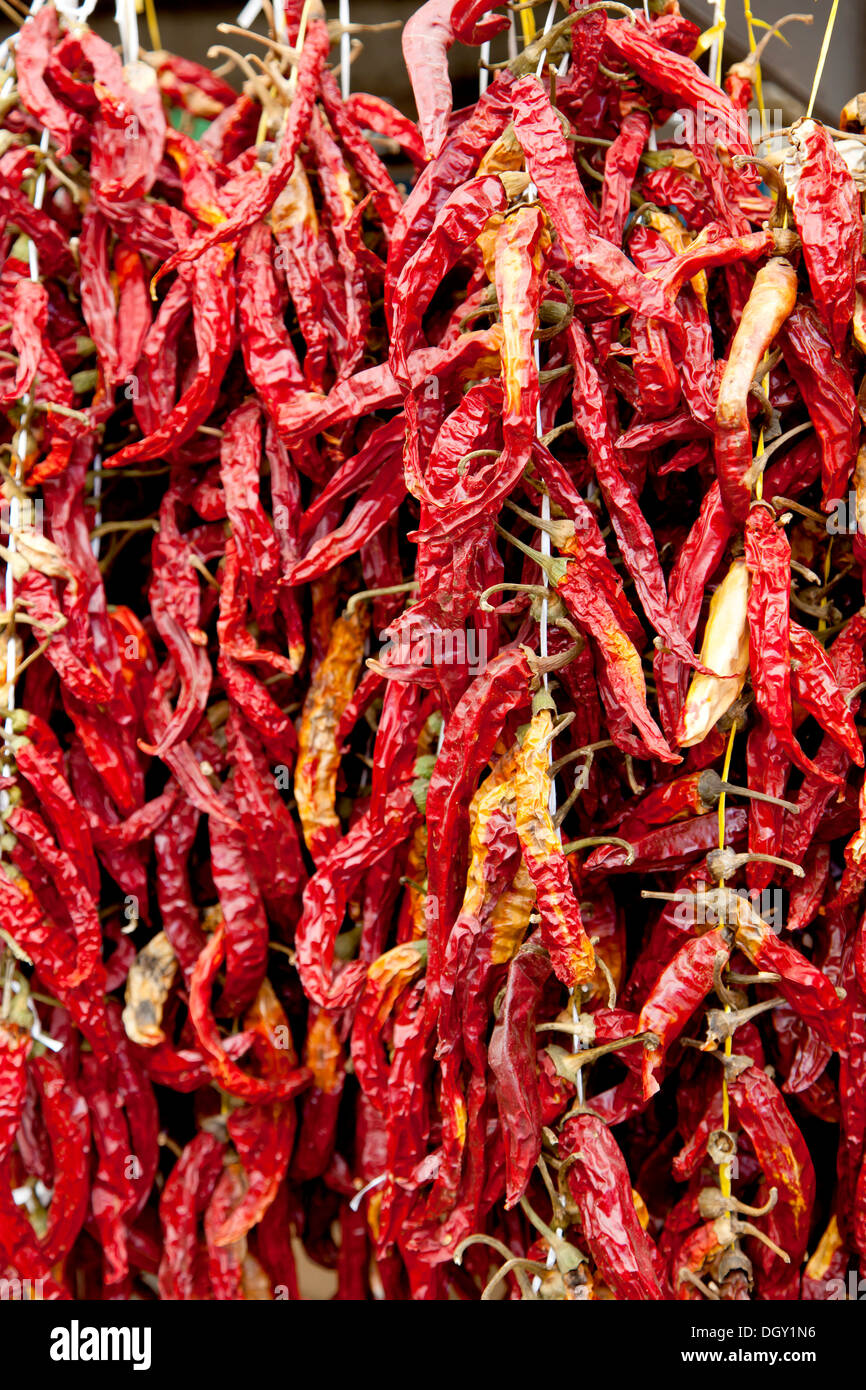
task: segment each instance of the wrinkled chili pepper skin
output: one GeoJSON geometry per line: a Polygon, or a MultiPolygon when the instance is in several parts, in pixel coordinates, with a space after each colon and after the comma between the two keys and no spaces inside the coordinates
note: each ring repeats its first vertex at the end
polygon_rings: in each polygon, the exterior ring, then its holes
{"type": "MultiPolygon", "coordinates": [[[[8,645],[0,924],[7,941],[0,1015],[0,1273],[42,1280],[44,1298],[306,1299],[311,1261],[338,1300],[478,1300],[499,1260],[476,1236],[540,1270],[529,1292],[563,1301],[827,1298],[866,1251],[866,797],[860,729],[866,620],[856,612],[865,547],[866,287],[856,149],[865,103],[842,112],[848,142],[813,120],[796,123],[778,171],[787,191],[785,226],[748,158],[754,61],[734,66],[725,96],[689,57],[701,36],[672,4],[627,17],[577,5],[552,35],[496,70],[477,102],[455,112],[448,49],[486,43],[510,23],[483,0],[436,0],[417,8],[404,34],[419,126],[374,94],[342,98],[324,23],[300,0],[285,0],[286,61],[270,48],[241,96],[200,66],[161,52],[127,65],[109,43],[45,5],[21,27],[0,122],[0,429],[11,460],[3,486],[8,645]],[[738,1140],[733,1195],[768,1210],[752,1222],[792,1260],[743,1235],[753,1275],[728,1267],[738,1215],[714,1209],[718,1131],[725,1126],[738,1140]],[[784,895],[784,926],[750,895],[765,889],[784,895]],[[685,114],[677,141],[653,140],[674,108],[685,114]]],[[[520,1264],[501,1279],[507,1300],[527,1295],[520,1264]]]]}
{"type": "Polygon", "coordinates": [[[642,1071],[644,1097],[648,1098],[658,1090],[659,1085],[656,1075],[668,1048],[682,1030],[698,1006],[712,989],[715,971],[728,960],[730,953],[729,934],[722,926],[686,943],[660,974],[641,1010],[636,1031],[654,1033],[659,1039],[658,1046],[645,1047],[642,1071]]]}
{"type": "Polygon", "coordinates": [[[163,1253],[159,1273],[160,1293],[163,1298],[190,1300],[196,1298],[201,1287],[198,1260],[198,1222],[222,1171],[224,1149],[216,1136],[203,1130],[188,1143],[164,1186],[160,1201],[160,1216],[163,1232],[163,1253]]]}
{"type": "Polygon", "coordinates": [[[720,388],[715,420],[714,443],[717,473],[723,503],[732,520],[742,525],[747,517],[755,475],[747,406],[747,394],[762,357],[795,307],[797,295],[797,274],[788,261],[780,257],[772,259],[758,272],[730,350],[720,388]]]}
{"type": "Polygon", "coordinates": [[[585,1114],[568,1119],[562,1131],[562,1151],[574,1160],[569,1166],[567,1180],[570,1194],[580,1210],[585,1238],[595,1261],[617,1298],[659,1301],[668,1297],[659,1276],[652,1242],[641,1227],[634,1205],[631,1184],[622,1154],[607,1126],[593,1115],[585,1114]]]}
{"type": "Polygon", "coordinates": [[[837,1050],[844,1044],[844,1010],[839,996],[828,977],[797,951],[779,938],[750,908],[744,900],[737,899],[737,943],[757,968],[771,970],[779,975],[778,990],[830,1047],[837,1050]]]}
{"type": "Polygon", "coordinates": [[[333,627],[328,650],[311,683],[304,705],[299,733],[299,747],[294,779],[295,797],[306,844],[317,863],[325,859],[340,839],[340,822],[335,810],[337,776],[340,763],[337,729],[358,677],[369,623],[366,608],[358,608],[351,615],[338,618],[333,627]]]}
{"type": "Polygon", "coordinates": [[[516,769],[516,826],[526,864],[535,887],[538,909],[541,916],[541,939],[550,954],[555,973],[571,990],[590,979],[595,969],[594,953],[580,917],[579,907],[572,893],[566,861],[558,841],[549,810],[548,748],[552,727],[550,710],[542,710],[534,717],[525,737],[516,769]]]}
{"type": "Polygon", "coordinates": [[[478,776],[493,751],[501,724],[507,713],[526,704],[530,671],[525,654],[515,647],[505,648],[473,683],[456,708],[446,731],[431,779],[427,797],[428,853],[429,872],[425,914],[429,947],[429,956],[425,999],[429,1020],[434,1020],[439,998],[439,983],[446,938],[456,914],[455,867],[465,862],[465,847],[462,842],[468,818],[468,807],[478,776]]]}
{"type": "Polygon", "coordinates": [[[842,353],[853,316],[857,277],[862,257],[862,222],[859,193],[849,170],[826,129],[816,121],[803,120],[792,131],[791,142],[797,174],[792,201],[793,220],[799,234],[813,298],[837,354],[842,353]]]}
{"type": "MultiPolygon", "coordinates": [[[[201,953],[192,974],[190,985],[190,1016],[199,1044],[206,1055],[214,1077],[232,1094],[251,1101],[273,1101],[290,1098],[309,1085],[310,1073],[304,1068],[291,1069],[289,1074],[270,1079],[255,1077],[243,1072],[227,1055],[222,1045],[211,1009],[210,996],[212,985],[225,956],[225,931],[221,925],[213,934],[201,953]]],[[[270,1042],[271,1051],[276,1046],[270,1042]]]]}
{"type": "Polygon", "coordinates": [[[820,442],[822,461],[822,506],[829,511],[835,499],[845,496],[856,460],[860,425],[852,379],[847,367],[834,353],[829,337],[815,311],[807,305],[797,305],[779,337],[786,364],[800,391],[820,442]]]}
{"type": "MultiPolygon", "coordinates": [[[[776,1087],[763,1070],[754,1066],[740,1075],[730,1088],[732,1104],[738,1121],[749,1136],[763,1173],[764,1191],[775,1185],[780,1198],[767,1219],[766,1233],[789,1254],[794,1270],[800,1264],[806,1249],[815,1193],[815,1174],[811,1159],[802,1136],[776,1087]]],[[[755,1257],[762,1296],[768,1298],[790,1297],[791,1271],[765,1246],[756,1244],[755,1257]]]]}
{"type": "Polygon", "coordinates": [[[300,143],[309,120],[318,81],[329,46],[327,31],[320,21],[314,20],[308,31],[303,50],[295,96],[289,121],[284,130],[277,157],[268,174],[251,179],[245,196],[241,195],[231,213],[221,218],[212,231],[198,234],[161,266],[158,275],[163,276],[183,262],[197,260],[208,250],[236,237],[266,213],[291,174],[300,143]]]}
{"type": "Polygon", "coordinates": [[[488,1058],[495,1079],[496,1097],[506,1141],[505,1149],[507,1205],[514,1206],[526,1190],[541,1149],[541,1108],[536,1073],[536,1014],[541,995],[551,973],[551,960],[541,944],[530,942],[520,949],[509,967],[508,981],[500,1015],[490,1042],[488,1058]]]}

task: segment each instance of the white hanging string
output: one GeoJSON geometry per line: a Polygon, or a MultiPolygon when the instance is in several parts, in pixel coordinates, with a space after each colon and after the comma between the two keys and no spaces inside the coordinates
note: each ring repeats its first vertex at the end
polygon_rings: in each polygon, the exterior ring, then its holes
{"type": "MultiPolygon", "coordinates": [[[[64,17],[70,25],[84,24],[96,8],[97,0],[86,0],[81,4],[74,4],[67,0],[55,0],[55,7],[64,17]]],[[[31,13],[35,13],[44,0],[39,0],[39,4],[31,7],[31,13]]]]}
{"type": "MultiPolygon", "coordinates": [[[[7,778],[13,771],[10,751],[13,728],[12,716],[16,707],[15,681],[17,666],[17,644],[12,616],[15,601],[14,560],[16,549],[16,534],[21,526],[21,505],[16,486],[9,503],[9,530],[4,589],[4,599],[9,625],[9,634],[6,645],[6,716],[4,722],[4,744],[2,758],[2,775],[7,778]]],[[[21,399],[22,410],[21,421],[15,441],[14,483],[19,486],[23,480],[23,462],[26,458],[29,445],[28,419],[32,396],[27,392],[21,399]]],[[[5,1014],[9,994],[13,987],[14,955],[8,950],[6,962],[3,995],[3,1009],[5,1014]]],[[[47,173],[42,169],[37,175],[34,185],[32,202],[37,211],[43,207],[47,173]]],[[[31,281],[39,281],[39,256],[34,240],[28,240],[28,262],[31,281]]],[[[10,804],[10,793],[5,789],[0,792],[0,814],[6,815],[10,804]]],[[[50,138],[47,129],[43,129],[39,144],[40,153],[47,153],[50,138]]],[[[16,81],[11,72],[3,83],[2,96],[8,95],[16,81]]],[[[7,40],[2,49],[4,63],[9,55],[11,40],[7,40]]],[[[43,0],[33,0],[30,13],[35,14],[43,0]]],[[[28,514],[30,525],[34,519],[28,514]]]]}
{"type": "Polygon", "coordinates": [[[483,95],[487,89],[489,82],[489,72],[485,64],[490,64],[491,44],[488,40],[482,43],[480,50],[481,67],[479,67],[479,95],[483,95]]]}
{"type": "Polygon", "coordinates": [[[239,13],[237,17],[237,27],[250,28],[261,12],[263,7],[262,0],[249,0],[239,13]]]}
{"type": "Polygon", "coordinates": [[[138,18],[135,5],[135,0],[116,0],[115,19],[120,33],[123,61],[125,66],[134,63],[138,60],[139,49],[138,18]]]}
{"type": "MultiPolygon", "coordinates": [[[[545,659],[548,654],[549,606],[547,596],[541,602],[539,655],[545,659]]],[[[551,556],[551,538],[547,530],[542,528],[540,533],[541,551],[544,556],[551,556]]],[[[546,490],[541,493],[541,516],[544,521],[550,521],[550,498],[546,490]]],[[[555,778],[550,778],[549,804],[550,816],[555,816],[557,805],[555,778]]],[[[552,1],[542,33],[547,34],[552,26],[559,0],[552,1]]],[[[582,1070],[577,1070],[576,1091],[578,1101],[582,1104],[584,1099],[582,1070]]],[[[546,1258],[546,1267],[551,1270],[556,1264],[556,1251],[551,1245],[546,1258]]],[[[540,437],[543,431],[540,398],[536,418],[536,434],[540,437]]],[[[542,53],[536,69],[536,77],[542,78],[547,53],[542,53]]],[[[526,191],[526,200],[533,200],[538,194],[534,184],[530,183],[526,191]]],[[[537,339],[534,345],[534,355],[536,367],[540,371],[540,348],[537,339]]],[[[558,69],[559,75],[564,75],[570,61],[567,54],[558,69]]],[[[532,1292],[537,1293],[541,1286],[541,1278],[537,1274],[532,1281],[532,1292]]],[[[549,590],[549,579],[546,569],[542,568],[542,581],[545,592],[549,590]]],[[[573,1022],[577,1023],[579,1016],[577,1005],[574,1001],[571,1009],[573,1022]]],[[[580,1050],[576,1033],[572,1038],[572,1051],[580,1050]]],[[[546,670],[543,674],[544,689],[549,690],[549,676],[546,670]]],[[[564,1227],[556,1226],[556,1234],[561,1240],[564,1235],[564,1227]]],[[[552,742],[549,748],[549,762],[553,760],[552,742]]],[[[557,839],[562,843],[561,830],[557,828],[557,839]]]]}
{"type": "MultiPolygon", "coordinates": [[[[9,758],[9,742],[12,736],[12,715],[16,706],[15,678],[17,663],[17,644],[10,618],[10,632],[6,646],[6,703],[7,715],[4,725],[4,747],[2,769],[3,776],[9,776],[12,770],[9,758]]],[[[16,549],[16,532],[21,528],[21,506],[19,497],[15,491],[9,502],[9,560],[6,565],[4,598],[6,613],[11,614],[15,602],[13,559],[16,549]]],[[[15,482],[20,483],[22,479],[23,461],[27,455],[29,444],[28,414],[32,398],[27,392],[22,398],[22,422],[17,433],[15,445],[16,462],[14,473],[15,482]]],[[[35,209],[40,210],[44,202],[47,175],[43,169],[36,177],[32,200],[35,209]]],[[[39,281],[39,256],[35,242],[31,238],[28,242],[28,262],[31,281],[39,281]]],[[[40,153],[47,152],[50,138],[47,129],[42,132],[39,144],[40,153]]],[[[6,812],[9,805],[9,794],[5,790],[0,793],[0,811],[6,812]]],[[[11,89],[13,79],[9,78],[4,85],[3,96],[11,89]]]]}
{"type": "MultiPolygon", "coordinates": [[[[117,0],[115,18],[119,30],[124,68],[138,63],[139,45],[138,18],[135,0],[117,0]]],[[[96,451],[93,461],[93,499],[96,505],[94,516],[94,528],[98,529],[102,525],[103,516],[100,503],[103,482],[102,451],[96,451]]],[[[96,0],[85,0],[84,4],[75,9],[75,19],[79,22],[86,18],[95,6],[96,0]]],[[[97,535],[91,540],[91,549],[95,559],[99,559],[101,551],[102,538],[97,535]]]]}
{"type": "Polygon", "coordinates": [[[340,38],[340,72],[342,101],[346,101],[350,95],[351,83],[351,36],[347,29],[350,23],[350,0],[339,0],[339,20],[342,27],[340,38]]]}

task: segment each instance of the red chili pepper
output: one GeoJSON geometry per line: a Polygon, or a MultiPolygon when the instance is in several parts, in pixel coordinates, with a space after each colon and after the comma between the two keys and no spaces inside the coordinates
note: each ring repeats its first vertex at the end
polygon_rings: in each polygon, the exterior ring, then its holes
{"type": "Polygon", "coordinates": [[[542,1137],[542,1118],[536,1073],[536,1017],[544,988],[553,971],[549,955],[538,942],[528,941],[517,953],[510,965],[502,1008],[489,1045],[489,1064],[495,1078],[496,1098],[505,1139],[505,1154],[507,1191],[506,1206],[514,1206],[526,1190],[541,1151],[542,1137]]]}
{"type": "Polygon", "coordinates": [[[766,1218],[766,1232],[790,1257],[792,1267],[786,1267],[764,1244],[756,1245],[754,1256],[762,1296],[773,1298],[775,1290],[789,1288],[806,1250],[815,1194],[814,1168],[804,1140],[775,1085],[761,1068],[749,1067],[730,1086],[731,1100],[738,1122],[747,1133],[763,1174],[763,1192],[775,1186],[780,1198],[766,1218]]]}
{"type": "MultiPolygon", "coordinates": [[[[187,245],[173,254],[160,268],[155,279],[159,279],[185,261],[199,261],[210,249],[236,238],[267,212],[291,175],[298,149],[307,129],[320,77],[329,48],[329,42],[326,27],[315,19],[308,28],[298,69],[298,77],[293,100],[276,157],[267,175],[256,174],[254,178],[247,176],[245,195],[239,196],[232,212],[211,231],[193,237],[187,245]]],[[[221,255],[216,264],[225,264],[225,257],[221,255]]]]}
{"type": "Polygon", "coordinates": [[[570,1159],[567,1170],[568,1189],[580,1212],[584,1237],[595,1262],[608,1285],[619,1299],[662,1300],[668,1296],[658,1274],[655,1248],[641,1227],[634,1204],[628,1171],[622,1154],[607,1126],[594,1115],[577,1114],[566,1121],[560,1136],[561,1151],[570,1159]]]}
{"type": "Polygon", "coordinates": [[[802,396],[820,443],[822,460],[822,506],[830,511],[835,500],[845,496],[856,460],[860,426],[852,380],[848,369],[834,353],[830,340],[815,311],[799,304],[789,317],[780,337],[785,363],[802,396]]]}
{"type": "Polygon", "coordinates": [[[159,1273],[160,1294],[162,1298],[189,1300],[198,1297],[201,1286],[201,1275],[198,1267],[198,1224],[223,1170],[223,1147],[216,1135],[202,1130],[188,1143],[166,1182],[160,1198],[160,1217],[163,1234],[163,1247],[159,1273]]]}
{"type": "MultiPolygon", "coordinates": [[[[190,1016],[198,1042],[207,1056],[213,1077],[231,1094],[247,1100],[265,1102],[291,1098],[309,1084],[310,1074],[306,1068],[282,1068],[276,1065],[278,1042],[274,1040],[266,1014],[257,1021],[263,1040],[262,1050],[273,1071],[273,1077],[255,1077],[241,1070],[228,1056],[223,1048],[210,1002],[211,987],[225,956],[225,933],[221,924],[213,934],[201,954],[191,976],[189,996],[190,1016]]],[[[274,1026],[285,1026],[281,1021],[274,1026]]]]}
{"type": "Polygon", "coordinates": [[[642,1069],[644,1099],[650,1098],[660,1087],[655,1075],[661,1066],[667,1051],[712,988],[716,971],[728,960],[730,953],[730,932],[723,927],[719,927],[685,943],[658,977],[640,1012],[636,1031],[654,1033],[659,1039],[658,1045],[645,1048],[642,1069]]]}
{"type": "Polygon", "coordinates": [[[829,335],[835,352],[841,354],[845,346],[854,310],[855,286],[862,262],[862,223],[859,194],[852,175],[827,130],[820,123],[807,119],[796,124],[790,135],[792,172],[796,171],[791,202],[794,222],[799,234],[813,298],[829,335]]]}

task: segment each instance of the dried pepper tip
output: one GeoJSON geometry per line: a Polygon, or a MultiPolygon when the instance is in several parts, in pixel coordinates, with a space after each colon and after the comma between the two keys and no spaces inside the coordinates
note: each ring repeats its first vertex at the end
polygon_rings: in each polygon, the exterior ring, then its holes
{"type": "Polygon", "coordinates": [[[787,43],[780,31],[786,25],[793,22],[799,22],[810,25],[814,22],[812,14],[791,13],[780,17],[760,40],[752,51],[741,60],[731,65],[727,71],[727,77],[736,76],[751,81],[767,47],[774,37],[782,37],[783,43],[787,43]]]}
{"type": "MultiPolygon", "coordinates": [[[[754,1059],[745,1054],[728,1054],[716,1050],[708,1052],[708,1056],[714,1057],[722,1066],[725,1074],[725,1079],[728,1085],[733,1085],[739,1076],[754,1066],[754,1059]]],[[[697,1050],[701,1050],[699,1044],[697,1050]]]]}
{"type": "Polygon", "coordinates": [[[730,1162],[736,1155],[738,1150],[737,1137],[733,1132],[725,1129],[712,1130],[707,1139],[707,1154],[713,1165],[717,1166],[730,1162]]]}
{"type": "Polygon", "coordinates": [[[713,971],[713,987],[718,997],[728,1009],[736,1012],[746,1007],[748,1003],[748,996],[740,990],[729,988],[731,982],[730,977],[725,975],[725,968],[728,958],[720,954],[715,963],[713,971]]]}
{"type": "Polygon", "coordinates": [[[489,612],[495,611],[494,607],[488,601],[489,597],[498,592],[508,592],[527,593],[542,602],[548,602],[551,606],[556,605],[565,613],[564,606],[557,596],[540,585],[502,582],[492,585],[485,589],[479,596],[478,605],[482,611],[489,612]]]}
{"type": "Polygon", "coordinates": [[[533,716],[537,715],[541,710],[550,710],[555,716],[556,712],[556,705],[549,691],[542,686],[532,697],[531,712],[533,716]]]}
{"type": "Polygon", "coordinates": [[[679,1268],[677,1280],[678,1287],[685,1283],[692,1285],[709,1301],[721,1301],[721,1295],[719,1291],[710,1287],[702,1278],[686,1266],[679,1268]]]}
{"type": "Polygon", "coordinates": [[[555,1256],[557,1268],[562,1275],[577,1269],[586,1262],[586,1256],[563,1237],[562,1232],[553,1230],[537,1213],[524,1195],[520,1197],[519,1206],[530,1222],[543,1237],[555,1256]]]}
{"type": "MultiPolygon", "coordinates": [[[[531,649],[523,647],[529,669],[535,679],[543,679],[545,675],[562,669],[571,663],[581,654],[585,647],[585,641],[578,633],[575,642],[562,651],[546,657],[539,657],[531,649]]],[[[574,632],[571,624],[566,620],[557,620],[554,625],[561,627],[567,631],[574,632]]],[[[536,621],[541,621],[541,616],[537,615],[536,621]]]]}
{"type": "Polygon", "coordinates": [[[417,581],[413,580],[394,585],[359,591],[352,595],[346,605],[343,615],[346,618],[350,617],[361,604],[371,599],[405,593],[410,593],[419,587],[417,581]]]}
{"type": "Polygon", "coordinates": [[[507,498],[506,505],[519,516],[538,530],[544,532],[550,536],[554,544],[560,549],[566,548],[569,541],[573,540],[576,530],[574,522],[565,518],[559,519],[543,519],[507,498]]]}
{"type": "MultiPolygon", "coordinates": [[[[495,1293],[499,1286],[510,1273],[514,1272],[518,1280],[521,1273],[528,1272],[540,1279],[550,1276],[550,1272],[547,1266],[522,1256],[515,1256],[508,1261],[496,1272],[482,1291],[479,1301],[492,1301],[495,1293]]],[[[532,1288],[524,1283],[521,1287],[523,1300],[537,1301],[537,1295],[533,1292],[532,1288]]]]}

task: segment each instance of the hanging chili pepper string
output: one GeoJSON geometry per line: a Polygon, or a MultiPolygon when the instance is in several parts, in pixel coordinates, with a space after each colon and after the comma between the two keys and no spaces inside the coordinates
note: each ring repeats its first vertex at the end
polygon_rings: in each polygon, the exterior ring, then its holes
{"type": "MultiPolygon", "coordinates": [[[[540,653],[543,659],[548,656],[549,604],[546,596],[541,602],[540,627],[540,653]]],[[[532,10],[521,12],[525,42],[530,43],[536,32],[532,10]],[[527,20],[531,20],[531,33],[527,27],[527,20]]],[[[548,529],[541,528],[541,551],[546,557],[551,555],[551,539],[548,529]]],[[[550,521],[550,500],[546,489],[541,497],[541,517],[546,522],[550,521]]],[[[547,33],[552,26],[559,0],[553,0],[549,9],[543,32],[547,33]]],[[[555,779],[551,777],[549,806],[551,815],[555,815],[557,807],[555,779]]],[[[536,413],[536,433],[540,437],[543,432],[540,399],[536,413]]],[[[540,348],[537,339],[534,345],[535,369],[540,370],[540,348]]],[[[531,182],[527,189],[526,197],[529,202],[538,195],[535,188],[531,182]]],[[[545,58],[543,53],[537,65],[536,75],[540,78],[544,68],[545,58]]],[[[550,588],[546,568],[543,568],[543,585],[546,591],[550,588]]],[[[549,690],[549,677],[546,671],[542,674],[544,689],[549,690]]],[[[552,762],[553,755],[552,746],[548,753],[552,762]]]]}
{"type": "Polygon", "coordinates": [[[117,0],[115,18],[120,34],[123,61],[125,66],[138,60],[139,48],[138,17],[134,0],[117,0]]]}
{"type": "MultiPolygon", "coordinates": [[[[718,808],[719,849],[724,851],[726,836],[726,790],[720,793],[718,808]]],[[[723,763],[722,782],[727,783],[729,776],[737,727],[736,719],[732,724],[723,763]]],[[[720,1188],[724,1196],[731,1196],[731,1174],[729,1161],[722,1161],[719,1166],[719,1176],[720,1188]]],[[[722,1106],[723,1128],[728,1130],[730,1118],[730,1107],[727,1074],[723,1071],[722,1090],[722,1106]]],[[[724,1042],[724,1054],[726,1058],[732,1056],[732,1035],[728,1032],[724,1042]]],[[[726,1014],[731,1012],[731,1005],[725,1001],[724,1008],[726,1014]]],[[[720,887],[725,888],[725,881],[723,877],[720,881],[720,887]]]]}
{"type": "MultiPolygon", "coordinates": [[[[722,85],[723,38],[725,21],[725,0],[717,0],[715,16],[715,23],[724,26],[714,41],[711,59],[711,70],[718,86],[722,85]]],[[[723,789],[718,800],[718,836],[719,850],[724,851],[726,842],[726,808],[727,792],[723,789]]],[[[722,783],[728,783],[737,728],[735,719],[732,724],[726,748],[722,773],[722,783]]],[[[723,1070],[722,1085],[722,1128],[728,1130],[730,1119],[730,1103],[727,1072],[723,1070]]],[[[719,1186],[724,1196],[731,1196],[731,1176],[730,1163],[723,1159],[719,1165],[719,1186]]],[[[729,1033],[724,1040],[724,1054],[726,1058],[732,1055],[732,1037],[729,1033]]],[[[763,453],[763,429],[758,444],[758,453],[763,453]]],[[[730,1003],[724,1002],[725,1013],[730,1013],[730,1003]]],[[[720,881],[720,888],[725,888],[725,881],[723,877],[720,881]]],[[[759,475],[758,486],[760,491],[761,479],[759,475]]]]}
{"type": "MultiPolygon", "coordinates": [[[[545,596],[541,601],[539,647],[542,659],[548,656],[549,601],[545,596]]],[[[525,45],[529,43],[537,36],[533,12],[529,10],[520,12],[525,45]]],[[[542,554],[551,557],[551,537],[546,527],[542,527],[540,537],[542,554]]],[[[551,816],[555,816],[557,805],[555,778],[551,776],[548,804],[551,816]]],[[[541,496],[541,516],[544,523],[550,520],[550,498],[546,489],[541,496]]],[[[552,0],[542,33],[546,34],[552,26],[559,0],[552,0]]],[[[578,1070],[576,1078],[577,1103],[583,1104],[584,1092],[582,1070],[578,1070]]],[[[536,433],[539,438],[544,433],[540,401],[536,413],[536,433]]],[[[546,1259],[546,1267],[552,1270],[556,1263],[556,1249],[550,1245],[546,1259]]],[[[528,202],[538,196],[534,183],[529,183],[525,195],[528,202]]],[[[546,567],[542,565],[542,582],[546,595],[550,582],[546,567]]],[[[540,347],[537,340],[534,345],[535,367],[540,371],[540,347]]],[[[536,76],[541,78],[546,58],[542,53],[537,66],[536,76]]],[[[536,1294],[541,1286],[541,1276],[535,1275],[532,1282],[532,1290],[536,1294]]],[[[578,1023],[579,1015],[577,1004],[573,1000],[571,1010],[574,1023],[578,1023]]],[[[576,1033],[572,1038],[572,1051],[578,1051],[580,1045],[576,1033]]],[[[543,671],[543,688],[549,691],[549,674],[543,671]]],[[[564,1235],[564,1228],[556,1227],[556,1235],[561,1240],[564,1235]]],[[[552,742],[548,751],[549,762],[553,761],[552,742]]],[[[557,826],[556,833],[561,845],[561,829],[557,826]]],[[[565,58],[563,68],[568,66],[565,58]]]]}
{"type": "Polygon", "coordinates": [[[341,91],[343,102],[347,100],[350,94],[351,82],[351,39],[348,27],[350,23],[350,0],[339,0],[339,18],[342,29],[340,40],[340,69],[341,91]]]}
{"type": "Polygon", "coordinates": [[[160,51],[162,47],[161,37],[159,28],[154,0],[144,0],[144,9],[150,43],[152,51],[160,51]]]}
{"type": "MultiPolygon", "coordinates": [[[[6,647],[6,717],[4,721],[4,744],[1,775],[8,778],[12,771],[9,749],[13,730],[12,716],[16,708],[17,645],[14,618],[15,591],[13,558],[16,552],[16,534],[21,524],[19,486],[23,477],[23,464],[28,448],[28,420],[32,396],[30,392],[21,397],[22,410],[21,422],[15,445],[13,476],[15,487],[9,501],[8,552],[5,575],[4,600],[9,628],[6,647]]],[[[4,973],[2,1006],[0,1017],[5,1017],[8,1012],[15,965],[15,955],[4,945],[4,973]]],[[[37,210],[41,209],[45,197],[46,175],[44,170],[37,174],[33,189],[32,204],[37,210]]],[[[28,261],[31,281],[39,282],[39,259],[38,250],[33,240],[28,238],[28,261]]],[[[5,815],[10,806],[10,793],[5,789],[0,792],[0,814],[5,815]]],[[[49,133],[43,128],[39,146],[41,153],[48,151],[49,133]]],[[[14,76],[10,73],[3,85],[1,96],[5,97],[14,85],[14,76]]],[[[4,46],[4,60],[9,51],[9,41],[4,46]]],[[[31,5],[31,15],[37,11],[38,3],[31,5]]]]}
{"type": "MultiPolygon", "coordinates": [[[[120,34],[123,61],[125,68],[138,61],[139,47],[138,21],[135,0],[118,0],[115,17],[120,34]]],[[[102,546],[102,535],[98,533],[103,521],[101,502],[103,480],[102,453],[97,450],[93,460],[93,498],[95,505],[93,526],[97,533],[91,541],[91,549],[95,559],[99,560],[102,546]]],[[[155,47],[159,47],[159,37],[152,0],[146,0],[148,25],[152,44],[156,35],[155,47]]]]}
{"type": "Polygon", "coordinates": [[[833,0],[833,2],[824,35],[806,113],[807,118],[811,118],[813,113],[831,41],[839,6],[839,0],[833,0]]]}
{"type": "MultiPolygon", "coordinates": [[[[17,488],[23,477],[23,462],[26,457],[29,444],[28,424],[32,395],[28,391],[22,398],[21,422],[15,446],[14,481],[17,487],[9,502],[9,561],[6,566],[4,601],[9,623],[9,634],[6,647],[6,668],[7,708],[4,726],[4,748],[2,771],[4,777],[11,774],[11,766],[8,756],[9,741],[12,735],[12,715],[16,707],[15,681],[17,662],[17,647],[13,615],[15,596],[12,558],[16,549],[16,532],[21,526],[21,507],[17,488]]],[[[47,174],[44,168],[36,175],[32,198],[33,207],[39,212],[44,202],[47,174]]],[[[40,278],[38,249],[33,239],[28,238],[28,261],[31,281],[38,282],[40,278]]],[[[46,153],[49,145],[49,131],[43,128],[39,144],[40,153],[46,153]]],[[[5,790],[0,793],[0,811],[5,812],[9,805],[9,794],[5,790]]],[[[4,85],[2,96],[6,95],[15,81],[11,75],[4,85]]],[[[33,3],[30,14],[35,14],[40,5],[33,3]]]]}
{"type": "MultiPolygon", "coordinates": [[[[761,70],[760,61],[755,65],[754,76],[754,90],[760,116],[761,135],[764,135],[764,107],[761,70]]],[[[754,20],[749,0],[744,0],[744,12],[750,53],[754,53],[757,45],[754,35],[754,20]]]]}
{"type": "Polygon", "coordinates": [[[711,49],[710,64],[710,72],[717,86],[722,86],[722,76],[724,41],[724,35],[726,27],[726,0],[716,0],[715,7],[713,28],[718,30],[711,49]]]}

